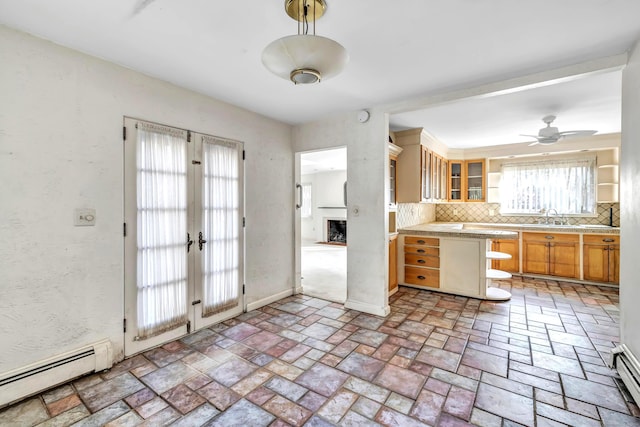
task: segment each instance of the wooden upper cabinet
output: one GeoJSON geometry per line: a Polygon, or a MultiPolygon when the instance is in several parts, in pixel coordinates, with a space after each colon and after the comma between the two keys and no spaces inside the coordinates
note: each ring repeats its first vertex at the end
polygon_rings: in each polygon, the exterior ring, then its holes
{"type": "Polygon", "coordinates": [[[432,153],[425,147],[421,145],[420,147],[421,157],[421,192],[420,201],[425,201],[431,199],[431,189],[432,167],[432,153]]]}
{"type": "Polygon", "coordinates": [[[448,186],[449,190],[448,199],[451,201],[463,201],[463,187],[462,183],[463,177],[463,161],[449,160],[449,184],[448,186]]]}
{"type": "Polygon", "coordinates": [[[464,182],[466,185],[466,201],[484,202],[486,195],[486,163],[484,159],[477,160],[471,160],[465,161],[465,170],[466,178],[464,182]]]}
{"type": "Polygon", "coordinates": [[[447,199],[447,159],[427,147],[423,142],[422,128],[403,131],[394,132],[396,144],[402,148],[402,152],[399,154],[396,165],[396,183],[397,187],[396,199],[398,203],[410,203],[445,200],[447,199]]]}
{"type": "Polygon", "coordinates": [[[431,195],[434,200],[447,200],[447,160],[443,157],[432,151],[431,162],[431,167],[432,171],[431,176],[431,195]]]}
{"type": "Polygon", "coordinates": [[[486,198],[486,163],[485,159],[479,159],[475,160],[448,160],[449,179],[448,188],[449,188],[448,197],[448,201],[477,202],[484,202],[486,198]]]}

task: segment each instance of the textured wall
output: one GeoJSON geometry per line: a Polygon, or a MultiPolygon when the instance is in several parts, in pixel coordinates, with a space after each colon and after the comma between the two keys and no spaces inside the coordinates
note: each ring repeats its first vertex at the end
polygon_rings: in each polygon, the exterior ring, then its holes
{"type": "Polygon", "coordinates": [[[389,310],[387,294],[388,260],[388,226],[385,208],[388,202],[385,198],[388,193],[388,148],[385,135],[388,124],[387,118],[383,112],[372,109],[369,121],[361,124],[357,119],[356,112],[341,114],[319,121],[294,127],[293,137],[294,151],[300,152],[340,146],[346,146],[348,167],[347,176],[348,197],[347,296],[346,307],[374,314],[384,314],[389,310]],[[377,145],[372,141],[380,141],[377,145]]]}
{"type": "Polygon", "coordinates": [[[247,157],[245,166],[246,206],[246,281],[248,303],[293,288],[293,186],[291,127],[247,111],[5,27],[0,26],[0,204],[0,373],[106,338],[113,342],[116,358],[122,357],[123,343],[122,321],[124,308],[123,283],[123,153],[121,131],[125,115],[244,141],[247,157]],[[96,208],[95,227],[73,227],[73,208],[96,208]]]}

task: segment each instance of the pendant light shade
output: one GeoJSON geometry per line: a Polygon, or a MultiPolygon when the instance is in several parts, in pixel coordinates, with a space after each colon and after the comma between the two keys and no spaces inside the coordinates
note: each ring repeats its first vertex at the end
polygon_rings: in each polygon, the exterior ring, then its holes
{"type": "Polygon", "coordinates": [[[315,34],[315,21],[324,14],[326,7],[324,0],[285,0],[285,9],[288,15],[298,21],[298,34],[280,38],[269,44],[262,53],[262,62],[267,69],[279,77],[290,80],[295,84],[304,84],[317,83],[324,79],[330,78],[340,73],[350,59],[344,47],[335,41],[315,34]],[[308,34],[310,25],[313,29],[313,34],[308,34]]]}
{"type": "Polygon", "coordinates": [[[275,40],[264,49],[262,56],[262,62],[267,69],[279,77],[291,80],[295,83],[314,83],[324,79],[330,78],[340,73],[344,68],[349,58],[347,52],[343,46],[331,39],[314,35],[292,35],[275,40]]]}

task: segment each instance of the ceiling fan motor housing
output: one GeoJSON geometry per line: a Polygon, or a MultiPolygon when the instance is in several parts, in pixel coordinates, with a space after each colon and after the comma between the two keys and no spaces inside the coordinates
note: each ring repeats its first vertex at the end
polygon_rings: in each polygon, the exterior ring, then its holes
{"type": "Polygon", "coordinates": [[[558,128],[556,127],[549,127],[551,126],[540,129],[539,134],[540,137],[545,138],[553,137],[555,135],[559,133],[558,128]]]}

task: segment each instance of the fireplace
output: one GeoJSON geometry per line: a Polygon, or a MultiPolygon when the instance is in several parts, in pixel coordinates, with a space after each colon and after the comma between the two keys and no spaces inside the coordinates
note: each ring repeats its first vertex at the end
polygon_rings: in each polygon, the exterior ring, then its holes
{"type": "Polygon", "coordinates": [[[327,242],[335,244],[342,244],[346,245],[347,241],[347,223],[346,219],[327,219],[327,242]]]}

